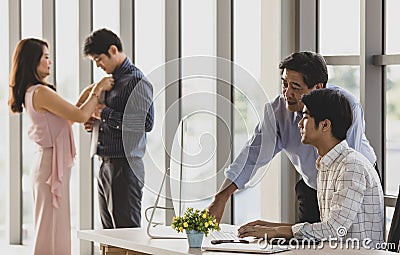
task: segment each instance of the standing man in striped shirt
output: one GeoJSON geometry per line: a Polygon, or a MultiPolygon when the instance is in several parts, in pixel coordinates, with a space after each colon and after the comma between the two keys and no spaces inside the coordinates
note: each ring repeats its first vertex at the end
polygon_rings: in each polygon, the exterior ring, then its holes
{"type": "Polygon", "coordinates": [[[315,147],[319,156],[316,161],[316,166],[318,170],[317,183],[317,196],[321,222],[304,222],[296,224],[274,223],[263,221],[250,222],[239,229],[239,236],[244,237],[249,236],[264,237],[265,233],[269,238],[284,238],[289,239],[293,237],[304,239],[313,239],[325,241],[342,240],[357,240],[359,244],[367,244],[371,248],[379,248],[379,244],[384,241],[384,197],[378,174],[368,159],[359,152],[349,147],[346,141],[346,134],[352,123],[352,112],[349,102],[341,92],[333,89],[319,89],[303,95],[301,99],[304,104],[302,118],[299,123],[301,142],[315,147]]]}
{"type": "Polygon", "coordinates": [[[153,89],[140,70],[134,66],[128,57],[124,54],[120,38],[114,33],[107,29],[99,29],[86,38],[84,45],[84,55],[89,57],[99,67],[108,74],[112,74],[115,82],[114,88],[103,95],[99,95],[101,104],[99,104],[93,118],[85,124],[85,129],[92,132],[92,141],[95,145],[93,153],[97,154],[102,161],[98,176],[99,205],[102,224],[104,229],[116,228],[139,227],[141,222],[141,207],[142,191],[144,184],[144,165],[142,159],[144,155],[146,146],[146,133],[153,129],[154,112],[152,102],[153,89]]]}

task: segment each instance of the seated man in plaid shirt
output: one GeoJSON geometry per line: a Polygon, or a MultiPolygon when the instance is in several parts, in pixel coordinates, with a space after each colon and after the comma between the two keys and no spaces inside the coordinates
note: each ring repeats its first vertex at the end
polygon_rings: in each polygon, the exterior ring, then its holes
{"type": "Polygon", "coordinates": [[[377,172],[366,158],[360,153],[349,147],[345,139],[346,133],[352,122],[352,112],[348,100],[339,91],[330,89],[319,89],[301,97],[304,104],[303,116],[298,125],[300,129],[302,143],[314,146],[317,150],[319,157],[315,163],[318,170],[317,185],[317,195],[321,222],[313,223],[306,222],[297,224],[273,223],[259,220],[251,222],[239,228],[239,237],[253,236],[273,238],[284,238],[289,239],[293,237],[306,239],[327,240],[345,240],[349,238],[367,242],[372,248],[374,244],[383,242],[384,234],[383,226],[384,218],[384,201],[383,192],[377,172]]]}

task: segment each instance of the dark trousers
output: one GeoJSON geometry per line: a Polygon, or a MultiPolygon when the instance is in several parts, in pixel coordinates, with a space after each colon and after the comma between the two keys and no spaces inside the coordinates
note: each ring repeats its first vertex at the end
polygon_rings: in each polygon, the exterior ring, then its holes
{"type": "Polygon", "coordinates": [[[311,223],[320,222],[320,213],[317,198],[317,191],[311,188],[305,183],[303,179],[297,182],[295,187],[296,195],[298,202],[298,212],[297,223],[306,222],[311,223]]]}
{"type": "Polygon", "coordinates": [[[135,227],[140,227],[141,223],[141,206],[143,182],[138,179],[131,168],[126,158],[102,158],[102,162],[99,173],[98,178],[99,204],[100,213],[103,229],[135,227]]]}

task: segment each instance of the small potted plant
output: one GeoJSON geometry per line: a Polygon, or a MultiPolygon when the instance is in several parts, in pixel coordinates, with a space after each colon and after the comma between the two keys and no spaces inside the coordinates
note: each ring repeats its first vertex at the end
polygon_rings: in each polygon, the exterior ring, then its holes
{"type": "Polygon", "coordinates": [[[221,230],[218,224],[216,221],[215,216],[209,214],[208,209],[201,210],[197,209],[195,210],[192,208],[187,208],[183,216],[177,216],[173,218],[171,226],[174,229],[179,232],[183,232],[185,229],[188,239],[189,247],[196,248],[201,247],[201,245],[204,234],[207,236],[211,230],[221,230]]]}

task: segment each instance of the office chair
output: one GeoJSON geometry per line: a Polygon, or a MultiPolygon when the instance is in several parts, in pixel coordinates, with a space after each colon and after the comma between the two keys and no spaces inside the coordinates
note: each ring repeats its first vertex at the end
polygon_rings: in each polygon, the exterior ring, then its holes
{"type": "Polygon", "coordinates": [[[397,199],[393,216],[390,229],[389,232],[387,243],[394,243],[395,247],[388,246],[391,247],[387,250],[395,252],[400,252],[399,241],[400,243],[400,185],[399,187],[399,193],[397,199]]]}

